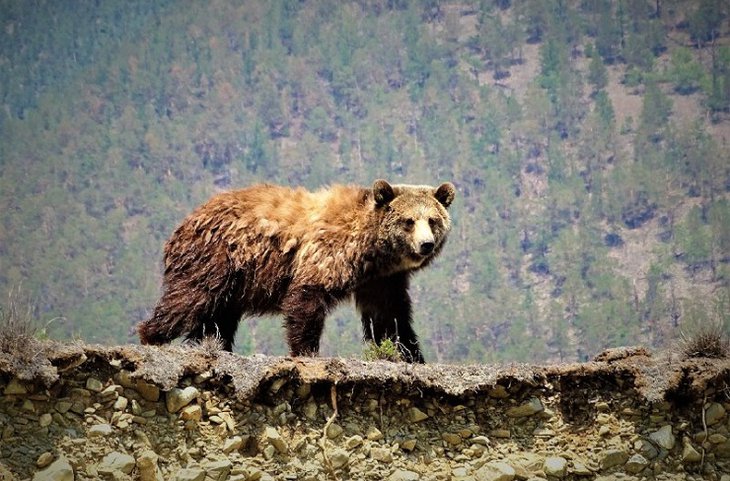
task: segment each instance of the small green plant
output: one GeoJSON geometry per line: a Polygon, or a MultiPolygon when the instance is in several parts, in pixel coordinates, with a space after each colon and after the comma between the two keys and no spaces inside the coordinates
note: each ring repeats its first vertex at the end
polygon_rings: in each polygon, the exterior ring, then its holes
{"type": "Polygon", "coordinates": [[[686,333],[681,333],[680,345],[681,353],[687,358],[709,358],[724,359],[730,357],[730,339],[722,323],[718,322],[711,322],[711,323],[700,326],[686,333]]]}
{"type": "Polygon", "coordinates": [[[384,360],[394,362],[401,362],[404,360],[402,355],[398,349],[396,342],[388,338],[383,340],[380,344],[370,341],[365,349],[364,354],[365,360],[370,361],[384,360]]]}

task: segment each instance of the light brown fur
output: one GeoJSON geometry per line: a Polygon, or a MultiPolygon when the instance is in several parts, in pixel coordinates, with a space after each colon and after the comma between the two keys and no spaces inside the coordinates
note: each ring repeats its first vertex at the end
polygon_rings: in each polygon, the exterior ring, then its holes
{"type": "Polygon", "coordinates": [[[151,318],[139,326],[142,343],[162,344],[182,335],[192,339],[220,334],[229,350],[241,315],[284,313],[290,347],[293,355],[317,352],[325,315],[339,301],[352,294],[362,313],[365,336],[379,341],[386,337],[408,338],[412,360],[422,361],[416,338],[410,326],[410,301],[407,294],[408,274],[426,266],[440,252],[450,227],[450,221],[446,208],[454,197],[454,185],[444,184],[437,189],[427,186],[391,186],[384,181],[377,181],[372,189],[353,186],[334,186],[314,192],[264,184],[215,196],[188,216],[165,245],[164,293],[151,318]],[[405,222],[420,218],[418,233],[425,239],[419,246],[405,222]],[[395,328],[381,326],[373,330],[373,319],[380,324],[401,323],[395,328]],[[417,250],[430,241],[432,250],[422,255],[417,250]],[[392,293],[379,288],[393,284],[392,293]],[[422,228],[429,219],[429,229],[422,228]]]}

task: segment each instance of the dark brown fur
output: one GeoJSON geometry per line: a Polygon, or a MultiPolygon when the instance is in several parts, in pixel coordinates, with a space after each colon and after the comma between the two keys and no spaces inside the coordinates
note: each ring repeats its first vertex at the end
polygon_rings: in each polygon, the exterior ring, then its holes
{"type": "Polygon", "coordinates": [[[407,291],[410,273],[428,265],[442,248],[450,227],[447,210],[456,192],[450,182],[435,188],[424,186],[393,186],[379,179],[371,189],[351,186],[335,186],[315,192],[270,185],[260,185],[215,196],[185,219],[166,244],[164,256],[164,292],[151,318],[139,325],[140,340],[145,344],[163,344],[181,336],[195,340],[208,336],[220,336],[229,351],[241,316],[280,313],[284,315],[291,355],[317,354],[326,315],[341,300],[352,295],[361,314],[364,338],[379,342],[387,338],[398,341],[407,360],[424,362],[416,336],[411,325],[411,302],[407,291]]]}

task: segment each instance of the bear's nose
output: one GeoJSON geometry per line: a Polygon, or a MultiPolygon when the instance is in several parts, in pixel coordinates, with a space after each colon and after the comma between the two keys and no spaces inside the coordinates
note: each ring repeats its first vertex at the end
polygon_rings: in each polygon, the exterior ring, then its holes
{"type": "Polygon", "coordinates": [[[420,246],[419,251],[420,255],[427,255],[431,253],[433,251],[434,247],[434,242],[424,242],[420,244],[420,246]]]}

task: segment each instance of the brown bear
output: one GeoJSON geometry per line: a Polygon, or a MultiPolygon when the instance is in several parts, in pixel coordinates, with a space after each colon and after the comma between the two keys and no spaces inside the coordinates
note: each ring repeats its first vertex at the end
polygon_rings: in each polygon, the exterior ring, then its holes
{"type": "Polygon", "coordinates": [[[410,185],[390,185],[386,180],[376,180],[372,188],[336,185],[315,192],[265,184],[217,195],[189,215],[171,236],[164,248],[164,291],[150,319],[140,323],[138,330],[142,344],[163,344],[183,335],[190,340],[199,340],[206,336],[220,336],[226,350],[231,350],[238,323],[242,316],[280,313],[284,316],[290,354],[296,356],[317,354],[326,314],[340,301],[352,295],[361,314],[364,338],[379,343],[387,338],[395,341],[406,361],[424,362],[411,319],[411,301],[407,290],[411,273],[428,265],[442,251],[451,223],[447,209],[455,197],[454,185],[446,182],[438,187],[410,185]]]}

